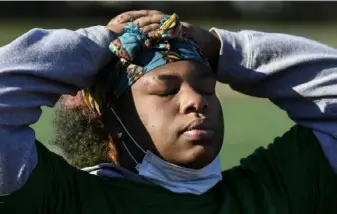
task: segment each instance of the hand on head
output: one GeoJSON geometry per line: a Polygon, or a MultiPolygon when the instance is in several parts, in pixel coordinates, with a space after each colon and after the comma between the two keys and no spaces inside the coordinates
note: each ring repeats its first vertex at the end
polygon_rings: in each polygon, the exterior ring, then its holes
{"type": "MultiPolygon", "coordinates": [[[[140,28],[146,33],[154,30],[158,28],[162,19],[165,15],[163,12],[154,10],[141,10],[137,11],[129,11],[121,14],[112,19],[106,27],[117,34],[123,34],[123,28],[131,21],[134,23],[139,24],[140,28]]],[[[186,22],[182,22],[184,29],[184,31],[191,35],[198,45],[203,51],[205,56],[208,58],[211,63],[216,61],[219,54],[220,47],[220,43],[219,39],[215,33],[212,33],[202,27],[196,26],[186,22]]]]}
{"type": "Polygon", "coordinates": [[[123,13],[119,15],[114,18],[108,23],[107,28],[116,33],[117,34],[121,34],[123,33],[123,29],[128,23],[132,22],[136,24],[139,24],[140,28],[145,32],[148,32],[157,29],[161,21],[165,14],[159,11],[153,10],[141,10],[137,11],[131,11],[123,13]]]}

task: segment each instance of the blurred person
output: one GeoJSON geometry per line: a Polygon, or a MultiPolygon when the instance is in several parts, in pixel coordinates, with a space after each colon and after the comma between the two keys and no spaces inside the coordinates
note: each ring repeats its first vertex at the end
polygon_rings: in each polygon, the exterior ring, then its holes
{"type": "Polygon", "coordinates": [[[0,137],[0,213],[219,213],[244,214],[263,213],[335,213],[337,183],[336,107],[336,84],[337,50],[314,41],[290,35],[248,31],[232,32],[215,28],[209,31],[180,21],[176,15],[167,16],[157,11],[131,11],[119,15],[105,27],[97,26],[75,31],[33,29],[6,46],[0,48],[0,137]],[[224,124],[220,103],[215,93],[216,81],[228,84],[235,90],[253,96],[267,98],[286,111],[297,124],[267,147],[258,149],[253,154],[241,161],[240,165],[225,171],[221,171],[219,154],[224,135],[224,124]],[[29,126],[39,120],[42,105],[54,106],[62,94],[55,121],[57,128],[54,143],[63,147],[71,165],[61,157],[47,150],[35,137],[34,131],[29,126]]]}

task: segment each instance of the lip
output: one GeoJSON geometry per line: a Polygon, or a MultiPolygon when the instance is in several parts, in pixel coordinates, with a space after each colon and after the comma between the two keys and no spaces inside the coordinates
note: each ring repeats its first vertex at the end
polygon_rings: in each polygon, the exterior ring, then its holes
{"type": "Polygon", "coordinates": [[[211,127],[209,123],[205,120],[195,120],[191,122],[183,129],[182,134],[184,136],[188,137],[190,140],[195,141],[205,140],[210,139],[212,138],[214,134],[214,130],[211,127]]]}

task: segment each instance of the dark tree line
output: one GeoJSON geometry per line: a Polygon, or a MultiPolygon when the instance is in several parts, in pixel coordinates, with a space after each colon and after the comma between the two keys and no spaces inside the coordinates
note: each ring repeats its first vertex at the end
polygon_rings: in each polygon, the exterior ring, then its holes
{"type": "Polygon", "coordinates": [[[303,21],[320,21],[333,20],[337,19],[337,14],[335,11],[337,7],[337,2],[254,2],[200,2],[189,2],[179,1],[169,2],[165,1],[157,2],[123,2],[113,1],[108,3],[96,2],[63,2],[43,1],[29,2],[23,1],[21,2],[0,2],[0,16],[8,18],[13,17],[17,18],[24,17],[44,18],[67,17],[99,17],[103,18],[107,17],[111,17],[126,10],[139,9],[157,9],[162,10],[168,13],[176,12],[185,19],[216,19],[239,20],[245,21],[248,20],[264,20],[303,21]]]}

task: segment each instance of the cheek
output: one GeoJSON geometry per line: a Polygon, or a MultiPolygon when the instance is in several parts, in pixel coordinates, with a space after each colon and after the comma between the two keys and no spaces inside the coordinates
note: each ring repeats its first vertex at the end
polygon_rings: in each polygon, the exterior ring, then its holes
{"type": "Polygon", "coordinates": [[[176,114],[176,110],[175,105],[171,102],[159,102],[157,98],[149,96],[149,98],[142,99],[139,103],[135,100],[136,107],[139,117],[143,124],[146,129],[150,135],[153,141],[157,141],[159,137],[161,140],[170,138],[169,135],[172,130],[170,127],[173,123],[174,117],[176,114]]]}
{"type": "Polygon", "coordinates": [[[178,137],[176,133],[174,119],[176,114],[174,112],[174,108],[170,106],[170,104],[163,105],[153,102],[147,101],[148,105],[138,111],[140,119],[142,122],[151,140],[150,144],[148,144],[150,150],[156,154],[164,158],[165,159],[167,157],[177,141],[177,137],[178,137]]]}

